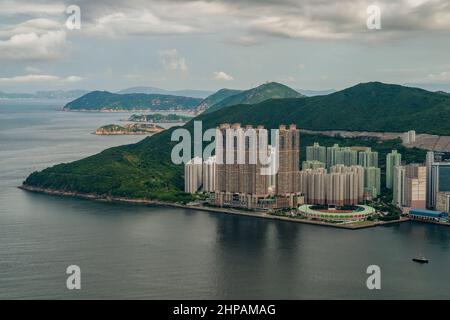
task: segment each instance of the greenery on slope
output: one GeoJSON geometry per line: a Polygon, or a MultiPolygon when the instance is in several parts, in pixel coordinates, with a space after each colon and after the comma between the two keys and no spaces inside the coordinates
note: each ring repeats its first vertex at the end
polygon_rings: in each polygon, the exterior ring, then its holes
{"type": "Polygon", "coordinates": [[[213,105],[203,113],[208,114],[224,108],[235,105],[242,104],[252,104],[259,103],[266,100],[271,99],[296,98],[303,97],[300,93],[284,85],[275,82],[271,82],[259,86],[255,88],[238,93],[230,96],[220,101],[213,105]]]}
{"type": "Polygon", "coordinates": [[[194,110],[203,99],[178,96],[155,94],[142,94],[138,93],[134,94],[117,94],[104,91],[93,91],[77,99],[70,102],[64,106],[64,110],[85,110],[89,111],[104,110],[189,110],[194,110]]]}
{"type": "MultiPolygon", "coordinates": [[[[168,201],[189,201],[191,197],[182,191],[184,186],[183,165],[173,165],[170,159],[171,149],[177,143],[169,141],[174,128],[146,138],[137,144],[116,147],[106,150],[96,155],[68,164],[61,164],[40,172],[35,172],[26,179],[25,185],[58,190],[109,196],[150,199],[168,201]]],[[[317,129],[336,129],[329,120],[335,112],[339,114],[341,108],[358,104],[351,99],[361,99],[370,106],[381,102],[372,102],[366,96],[351,92],[363,90],[359,85],[337,95],[336,101],[343,99],[344,106],[328,104],[327,113],[322,109],[323,114],[315,114],[316,118],[303,113],[304,103],[299,101],[312,98],[292,99],[280,104],[281,100],[273,100],[257,105],[236,106],[224,109],[214,113],[201,115],[196,120],[203,120],[203,129],[212,128],[223,122],[238,122],[255,125],[262,124],[269,128],[276,128],[281,123],[289,124],[294,121],[300,128],[317,129]]],[[[384,168],[386,154],[392,149],[397,149],[407,162],[423,162],[425,158],[425,150],[403,148],[399,139],[381,142],[374,139],[348,139],[318,135],[302,135],[301,145],[303,157],[306,146],[318,142],[326,147],[338,142],[342,146],[358,145],[369,146],[379,152],[380,166],[384,168]]],[[[408,114],[403,113],[402,108],[414,109],[417,101],[425,113],[430,108],[435,108],[434,103],[444,107],[446,102],[425,92],[419,92],[414,89],[401,89],[402,95],[407,95],[407,91],[412,90],[411,101],[406,98],[401,99],[389,92],[393,88],[386,86],[387,97],[373,97],[375,101],[382,100],[385,113],[380,116],[378,110],[373,110],[371,122],[378,123],[378,127],[372,124],[372,129],[379,130],[385,126],[385,120],[397,117],[397,111],[404,117],[415,116],[413,111],[408,114]],[[427,96],[421,97],[421,93],[427,96]]],[[[344,124],[339,123],[339,128],[346,129],[359,128],[364,130],[368,114],[359,119],[360,113],[355,111],[354,116],[348,112],[346,118],[340,118],[344,124]]],[[[447,121],[441,125],[438,114],[432,122],[435,130],[450,132],[447,121]]],[[[430,130],[424,122],[425,129],[421,126],[413,127],[419,132],[430,130]]],[[[386,126],[387,131],[412,128],[386,126]]],[[[193,132],[193,120],[183,127],[193,132]]],[[[380,84],[368,84],[361,86],[377,87],[380,84]]]]}
{"type": "Polygon", "coordinates": [[[197,110],[201,111],[209,108],[223,100],[229,97],[237,94],[243,91],[239,90],[235,90],[229,89],[224,88],[207,97],[198,105],[197,110]]]}
{"type": "MultiPolygon", "coordinates": [[[[267,100],[259,104],[232,106],[216,112],[214,116],[226,122],[235,122],[250,123],[266,119],[266,123],[271,127],[275,127],[280,123],[296,123],[300,128],[315,130],[385,131],[400,132],[410,130],[415,130],[419,133],[426,133],[444,135],[450,135],[450,95],[435,93],[420,89],[373,82],[358,85],[329,95],[292,99],[267,100]]],[[[202,114],[200,118],[207,116],[202,114]]]]}
{"type": "Polygon", "coordinates": [[[165,123],[173,123],[186,122],[192,119],[192,117],[188,116],[181,115],[175,114],[165,114],[155,113],[153,114],[134,114],[129,117],[128,121],[137,122],[144,122],[165,123]]]}

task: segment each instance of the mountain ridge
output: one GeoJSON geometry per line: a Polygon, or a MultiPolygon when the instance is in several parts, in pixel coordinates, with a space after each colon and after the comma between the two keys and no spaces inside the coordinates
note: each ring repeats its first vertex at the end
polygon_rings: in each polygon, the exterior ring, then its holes
{"type": "Polygon", "coordinates": [[[272,99],[297,98],[304,97],[302,95],[293,89],[285,85],[275,82],[269,82],[250,89],[242,91],[236,94],[230,96],[220,101],[206,109],[203,113],[211,113],[216,111],[233,105],[242,104],[252,104],[261,102],[265,100],[272,99]]]}

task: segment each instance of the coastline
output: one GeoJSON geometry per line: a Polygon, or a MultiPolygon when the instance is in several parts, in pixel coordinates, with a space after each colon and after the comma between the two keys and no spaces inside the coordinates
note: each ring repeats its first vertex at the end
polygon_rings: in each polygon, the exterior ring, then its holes
{"type": "Polygon", "coordinates": [[[112,202],[133,204],[142,205],[151,205],[165,207],[170,207],[195,210],[204,211],[213,213],[228,214],[252,217],[263,219],[268,219],[313,225],[350,230],[356,230],[401,223],[403,222],[410,221],[410,219],[403,217],[399,220],[389,221],[363,222],[343,224],[338,224],[326,222],[309,220],[283,216],[269,214],[264,212],[250,211],[246,211],[237,209],[200,206],[192,206],[176,203],[144,199],[133,199],[121,197],[117,197],[101,196],[97,195],[63,191],[41,188],[26,185],[17,186],[18,188],[25,191],[50,195],[80,198],[90,200],[106,202],[112,202]]]}
{"type": "Polygon", "coordinates": [[[195,116],[199,114],[198,113],[189,109],[165,109],[161,110],[157,109],[71,109],[59,108],[58,111],[68,112],[72,112],[95,113],[180,113],[187,114],[195,116]]]}

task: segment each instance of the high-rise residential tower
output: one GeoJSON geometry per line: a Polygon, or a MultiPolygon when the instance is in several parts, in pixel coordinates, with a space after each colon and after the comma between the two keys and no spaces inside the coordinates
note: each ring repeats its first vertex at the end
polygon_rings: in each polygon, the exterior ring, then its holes
{"type": "Polygon", "coordinates": [[[199,190],[202,185],[202,179],[203,181],[202,172],[202,158],[196,157],[188,161],[185,165],[185,192],[190,193],[195,193],[199,190]]]}
{"type": "Polygon", "coordinates": [[[307,146],[306,149],[306,160],[309,161],[319,161],[323,163],[326,163],[327,159],[327,151],[325,146],[320,146],[317,142],[312,145],[314,146],[307,146]]]}
{"type": "Polygon", "coordinates": [[[322,162],[315,160],[309,160],[307,161],[303,161],[302,164],[302,170],[312,169],[325,168],[326,166],[327,165],[323,162],[322,162]]]}
{"type": "Polygon", "coordinates": [[[391,153],[388,153],[386,159],[386,186],[388,189],[392,189],[393,185],[393,177],[394,167],[396,166],[400,166],[401,164],[401,154],[396,151],[398,150],[392,150],[391,153]]]}
{"type": "Polygon", "coordinates": [[[450,152],[435,152],[429,151],[426,158],[427,176],[428,181],[427,184],[427,204],[430,209],[436,208],[438,194],[441,193],[445,194],[450,192],[450,152]]]}
{"type": "Polygon", "coordinates": [[[394,204],[401,207],[415,208],[426,209],[426,190],[427,180],[426,167],[416,164],[411,164],[404,166],[397,166],[394,168],[393,199],[394,204]]]}
{"type": "Polygon", "coordinates": [[[364,183],[365,193],[371,198],[375,198],[379,196],[380,192],[380,178],[381,174],[380,172],[380,168],[372,167],[367,167],[365,168],[364,169],[364,183]]]}
{"type": "Polygon", "coordinates": [[[331,147],[327,147],[327,167],[330,168],[337,164],[342,164],[346,166],[352,166],[358,164],[358,151],[353,149],[349,147],[340,147],[337,143],[331,147]]]}
{"type": "MultiPolygon", "coordinates": [[[[222,124],[217,128],[216,139],[216,165],[215,198],[216,204],[221,206],[226,205],[253,208],[257,207],[259,200],[268,196],[269,185],[269,174],[264,174],[262,168],[264,167],[261,161],[259,153],[259,140],[261,135],[267,137],[267,131],[262,125],[255,128],[248,126],[244,128],[239,124],[222,124]]],[[[264,148],[261,152],[269,157],[270,155],[269,145],[265,143],[264,148]]]]}
{"type": "Polygon", "coordinates": [[[217,157],[213,156],[206,159],[203,163],[202,173],[203,175],[203,191],[206,192],[211,193],[215,192],[216,170],[216,158],[217,157]]]}
{"type": "Polygon", "coordinates": [[[371,150],[371,148],[367,148],[367,149],[358,153],[358,163],[360,166],[367,167],[378,167],[378,152],[374,151],[371,150]]]}

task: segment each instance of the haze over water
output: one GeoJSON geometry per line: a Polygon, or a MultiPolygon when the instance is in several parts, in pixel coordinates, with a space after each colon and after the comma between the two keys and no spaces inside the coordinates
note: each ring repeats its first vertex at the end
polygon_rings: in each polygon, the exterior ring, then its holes
{"type": "Polygon", "coordinates": [[[44,299],[109,298],[225,299],[384,298],[450,298],[450,227],[409,222],[398,225],[353,231],[190,210],[104,203],[29,193],[16,188],[30,173],[61,162],[70,162],[98,152],[108,147],[140,141],[143,136],[97,136],[90,134],[99,126],[115,122],[129,114],[101,113],[77,113],[56,111],[62,102],[0,101],[0,299],[40,298],[44,299]],[[82,273],[82,290],[66,290],[66,267],[73,264],[79,265],[82,273]],[[368,290],[366,286],[366,267],[373,264],[379,265],[382,273],[382,290],[368,290]],[[423,254],[431,261],[427,266],[411,262],[411,258],[423,254]]]}

